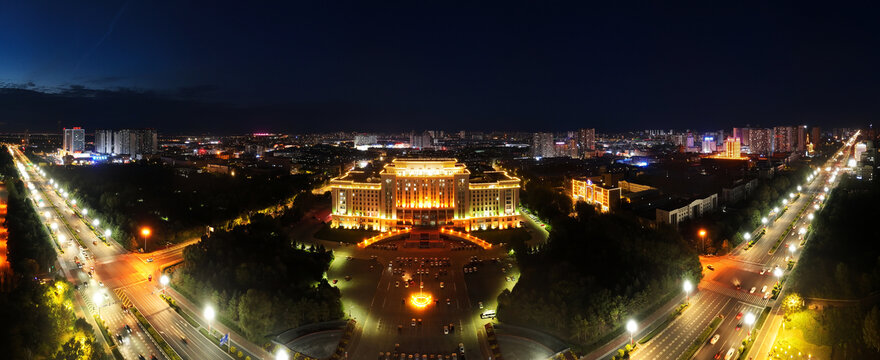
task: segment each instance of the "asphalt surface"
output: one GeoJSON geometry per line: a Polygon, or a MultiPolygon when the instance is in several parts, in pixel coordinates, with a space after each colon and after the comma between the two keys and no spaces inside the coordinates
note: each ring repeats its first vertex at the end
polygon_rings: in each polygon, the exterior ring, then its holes
{"type": "MultiPolygon", "coordinates": [[[[782,276],[788,275],[788,260],[797,261],[800,254],[803,237],[798,230],[809,225],[808,215],[818,210],[814,207],[821,204],[820,196],[827,196],[825,187],[833,188],[838,182],[828,182],[831,174],[823,170],[818,176],[803,184],[800,194],[789,200],[786,211],[768,216],[766,232],[752,248],[746,250],[744,244],[733,250],[730,256],[716,257],[701,257],[701,262],[704,266],[704,277],[691,297],[691,306],[662,332],[644,345],[640,345],[633,357],[641,359],[674,359],[680,357],[716,316],[724,316],[722,322],[710,336],[720,335],[716,344],[704,343],[695,355],[694,359],[712,359],[718,354],[723,359],[730,348],[738,349],[749,333],[749,326],[744,321],[746,314],[750,312],[755,315],[756,321],[765,307],[776,306],[776,302],[763,294],[771,292],[778,279],[773,272],[778,266],[782,271],[782,276]],[[785,237],[778,248],[772,252],[773,246],[784,233],[785,237]],[[804,207],[803,217],[796,218],[804,207]],[[788,227],[797,220],[792,231],[788,227]],[[789,251],[789,245],[794,245],[794,251],[789,251]],[[735,319],[739,313],[743,314],[741,319],[735,319]],[[706,265],[711,265],[715,270],[710,270],[706,265]]],[[[758,335],[755,348],[769,347],[768,333],[775,332],[772,315],[758,335]]],[[[840,165],[837,160],[832,159],[822,167],[840,165]]],[[[760,349],[751,352],[761,354],[760,349]]]]}

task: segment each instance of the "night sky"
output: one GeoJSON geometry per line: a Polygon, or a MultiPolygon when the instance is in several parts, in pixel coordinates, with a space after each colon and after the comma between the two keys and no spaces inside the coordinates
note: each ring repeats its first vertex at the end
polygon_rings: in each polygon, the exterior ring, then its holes
{"type": "Polygon", "coordinates": [[[837,2],[711,6],[722,2],[705,1],[685,6],[612,4],[563,6],[556,2],[359,1],[279,1],[280,5],[260,5],[260,0],[227,3],[176,1],[14,1],[0,3],[0,131],[56,131],[65,126],[94,128],[153,127],[165,133],[186,132],[234,133],[256,131],[407,131],[412,129],[556,131],[587,127],[610,131],[656,128],[714,129],[750,125],[810,124],[824,126],[867,126],[880,112],[880,12],[876,1],[843,7],[837,2]]]}

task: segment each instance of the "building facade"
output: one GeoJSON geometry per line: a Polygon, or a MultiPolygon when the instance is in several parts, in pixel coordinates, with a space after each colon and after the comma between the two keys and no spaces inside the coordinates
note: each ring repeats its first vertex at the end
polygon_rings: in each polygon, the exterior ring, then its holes
{"type": "Polygon", "coordinates": [[[65,153],[69,154],[76,153],[81,153],[85,151],[85,134],[84,129],[79,127],[75,127],[70,129],[66,128],[63,129],[63,140],[62,149],[65,153]]]}
{"type": "Polygon", "coordinates": [[[578,146],[580,153],[580,157],[591,157],[596,150],[595,145],[595,131],[594,127],[589,129],[581,129],[578,131],[577,138],[578,146]]]}
{"type": "Polygon", "coordinates": [[[113,147],[114,146],[113,139],[114,132],[110,130],[96,130],[95,135],[95,152],[101,154],[114,154],[113,147]]]}
{"type": "Polygon", "coordinates": [[[766,129],[753,128],[749,129],[749,141],[750,153],[760,155],[771,155],[774,150],[774,134],[773,129],[766,129]]]}
{"type": "Polygon", "coordinates": [[[686,220],[699,217],[706,213],[714,211],[718,205],[718,193],[702,198],[691,200],[685,200],[667,205],[656,209],[656,224],[667,224],[675,226],[686,220]]]}
{"type": "Polygon", "coordinates": [[[791,152],[796,150],[796,145],[797,139],[796,128],[791,126],[773,127],[774,135],[774,152],[791,152]]]}
{"type": "Polygon", "coordinates": [[[552,157],[556,157],[555,150],[556,152],[554,138],[552,133],[535,133],[532,138],[531,151],[532,156],[537,158],[552,157]]]}
{"type": "Polygon", "coordinates": [[[113,132],[113,146],[111,154],[126,154],[136,158],[146,154],[154,154],[158,152],[158,146],[157,133],[155,129],[124,129],[113,132]]]}
{"type": "Polygon", "coordinates": [[[467,230],[512,228],[521,226],[518,208],[520,179],[509,176],[505,172],[493,171],[486,172],[479,176],[472,176],[465,166],[454,159],[395,159],[376,174],[353,170],[341,177],[331,180],[332,208],[332,227],[361,228],[383,231],[416,227],[453,227],[467,230]]]}
{"type": "Polygon", "coordinates": [[[575,202],[582,201],[595,206],[602,212],[616,211],[619,205],[621,190],[619,187],[607,187],[593,182],[589,179],[572,179],[572,198],[575,202]]]}

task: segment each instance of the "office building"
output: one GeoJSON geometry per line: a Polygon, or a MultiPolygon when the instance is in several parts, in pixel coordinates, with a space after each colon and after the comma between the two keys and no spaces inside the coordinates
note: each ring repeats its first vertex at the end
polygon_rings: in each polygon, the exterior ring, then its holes
{"type": "Polygon", "coordinates": [[[750,154],[765,155],[771,155],[774,150],[774,142],[773,129],[767,129],[751,128],[749,130],[750,154]]]}
{"type": "Polygon", "coordinates": [[[774,152],[792,152],[796,150],[796,146],[797,136],[795,127],[788,126],[773,127],[774,137],[774,152]]]}
{"type": "Polygon", "coordinates": [[[536,158],[552,157],[556,157],[555,150],[555,145],[554,138],[552,133],[535,133],[532,138],[531,151],[532,156],[536,158]]]}
{"type": "Polygon", "coordinates": [[[158,152],[158,146],[157,133],[155,129],[124,129],[113,132],[113,147],[110,153],[115,154],[124,154],[129,155],[133,158],[140,158],[146,154],[154,154],[158,152]]]}
{"type": "Polygon", "coordinates": [[[714,211],[718,205],[718,194],[712,194],[705,197],[691,200],[680,199],[656,208],[656,224],[667,224],[675,226],[686,220],[700,217],[704,214],[714,211]]]}
{"type": "Polygon", "coordinates": [[[592,157],[592,155],[595,151],[595,129],[580,129],[577,134],[577,138],[578,146],[580,153],[582,157],[592,157]]]}
{"type": "Polygon", "coordinates": [[[490,171],[474,177],[466,167],[455,159],[440,158],[436,159],[395,159],[381,169],[352,170],[343,176],[331,180],[332,208],[332,227],[363,228],[384,231],[417,227],[453,227],[467,230],[512,228],[521,226],[518,211],[520,179],[508,176],[506,172],[490,171]]]}
{"type": "Polygon", "coordinates": [[[702,146],[702,153],[706,153],[707,154],[716,152],[717,148],[716,141],[715,143],[715,138],[712,136],[704,136],[701,144],[702,146]]]}
{"type": "Polygon", "coordinates": [[[797,135],[796,145],[795,147],[797,151],[802,152],[806,151],[806,147],[807,143],[806,139],[807,135],[807,125],[802,125],[797,127],[796,131],[797,135]]]}
{"type": "Polygon", "coordinates": [[[810,129],[811,130],[811,134],[810,141],[812,144],[817,144],[821,143],[822,139],[821,134],[821,128],[817,126],[815,126],[810,129]]]}
{"type": "Polygon", "coordinates": [[[619,207],[621,192],[621,188],[617,187],[609,187],[594,183],[589,179],[584,178],[580,179],[572,179],[572,198],[575,202],[579,201],[583,201],[594,206],[602,212],[614,211],[619,207]]]}
{"type": "Polygon", "coordinates": [[[101,154],[114,154],[113,148],[114,144],[113,140],[114,130],[96,130],[94,143],[95,145],[95,152],[101,154]]]}
{"type": "Polygon", "coordinates": [[[84,152],[85,148],[85,134],[84,129],[79,127],[75,127],[70,129],[66,128],[63,129],[63,143],[62,148],[63,152],[67,154],[80,153],[84,152]]]}
{"type": "Polygon", "coordinates": [[[750,146],[749,137],[749,131],[750,129],[746,127],[747,128],[733,128],[733,133],[732,137],[735,138],[739,138],[741,141],[741,145],[748,146],[750,146]]]}
{"type": "Polygon", "coordinates": [[[723,151],[714,157],[718,159],[743,160],[749,159],[741,156],[741,147],[740,138],[731,138],[726,139],[724,143],[724,147],[723,151]]]}

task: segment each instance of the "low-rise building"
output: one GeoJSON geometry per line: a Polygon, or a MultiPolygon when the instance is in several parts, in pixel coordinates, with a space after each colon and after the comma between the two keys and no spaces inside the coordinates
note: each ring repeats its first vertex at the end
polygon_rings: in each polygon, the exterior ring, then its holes
{"type": "Polygon", "coordinates": [[[686,220],[702,216],[702,214],[714,211],[718,205],[718,194],[714,193],[703,198],[689,199],[681,199],[673,201],[661,206],[656,209],[656,224],[669,224],[675,226],[686,220]]]}

